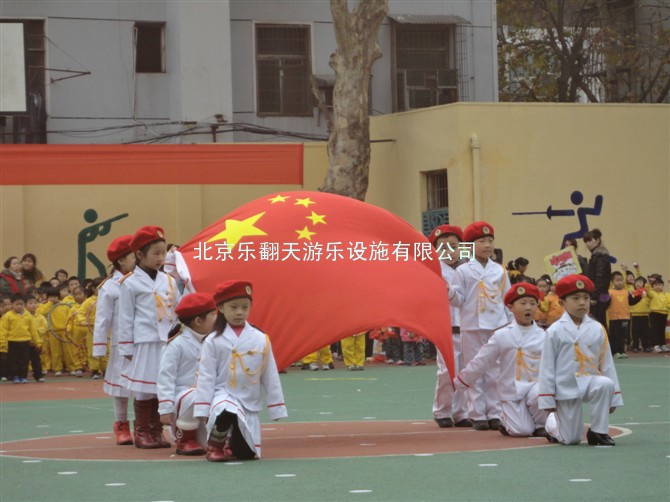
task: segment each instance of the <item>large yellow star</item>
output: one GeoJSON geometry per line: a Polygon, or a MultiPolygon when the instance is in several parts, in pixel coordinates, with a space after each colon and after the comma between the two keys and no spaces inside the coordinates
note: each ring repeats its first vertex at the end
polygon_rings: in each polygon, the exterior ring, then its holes
{"type": "Polygon", "coordinates": [[[325,219],[326,215],[320,215],[312,211],[311,216],[307,216],[306,218],[311,220],[313,225],[315,225],[319,223],[326,224],[325,219]]]}
{"type": "Polygon", "coordinates": [[[316,234],[316,232],[310,232],[306,225],[302,230],[295,230],[298,234],[298,239],[306,239],[310,241],[311,241],[311,236],[316,234]]]}
{"type": "Polygon", "coordinates": [[[225,229],[207,241],[210,242],[225,239],[228,245],[231,251],[235,246],[243,237],[248,236],[267,235],[264,231],[254,226],[257,221],[266,213],[262,212],[243,220],[239,221],[239,220],[230,219],[225,221],[225,229]]]}
{"type": "Polygon", "coordinates": [[[278,195],[273,198],[268,200],[273,204],[277,202],[285,202],[289,197],[290,196],[286,196],[278,195]]]}
{"type": "Polygon", "coordinates": [[[296,199],[296,203],[293,205],[302,205],[307,208],[311,204],[315,204],[314,200],[313,202],[308,196],[308,198],[300,199],[301,198],[296,199]]]}

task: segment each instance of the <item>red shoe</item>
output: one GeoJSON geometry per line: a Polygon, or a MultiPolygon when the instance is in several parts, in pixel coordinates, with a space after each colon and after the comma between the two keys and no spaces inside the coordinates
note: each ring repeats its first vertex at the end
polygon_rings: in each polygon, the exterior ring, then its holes
{"type": "Polygon", "coordinates": [[[233,453],[228,444],[210,440],[208,444],[208,450],[206,455],[206,459],[211,462],[225,462],[237,459],[234,457],[233,453]]]}
{"type": "Polygon", "coordinates": [[[133,440],[130,432],[129,421],[125,421],[116,421],[113,428],[116,439],[116,445],[133,445],[133,440]]]}
{"type": "Polygon", "coordinates": [[[187,431],[177,428],[175,433],[176,437],[176,453],[182,455],[202,455],[206,453],[206,449],[204,448],[198,443],[196,438],[197,432],[196,430],[191,430],[187,431]]]}
{"type": "Polygon", "coordinates": [[[153,437],[151,423],[153,408],[152,404],[150,400],[144,400],[142,401],[134,400],[135,421],[134,422],[134,443],[137,448],[144,449],[153,449],[160,448],[159,444],[153,437]]]}

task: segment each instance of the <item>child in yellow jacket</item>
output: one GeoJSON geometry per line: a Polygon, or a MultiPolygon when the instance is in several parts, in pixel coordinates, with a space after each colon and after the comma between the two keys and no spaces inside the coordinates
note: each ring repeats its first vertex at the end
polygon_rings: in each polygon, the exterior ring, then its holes
{"type": "Polygon", "coordinates": [[[87,363],[86,337],[88,331],[86,313],[83,306],[86,299],[86,290],[81,286],[76,286],[73,290],[73,296],[76,303],[70,308],[66,326],[67,338],[71,343],[66,346],[66,351],[69,350],[74,361],[75,369],[71,371],[71,375],[79,377],[83,376],[84,368],[87,363]]]}
{"type": "Polygon", "coordinates": [[[670,294],[664,292],[664,281],[659,274],[652,274],[649,278],[649,283],[645,289],[650,300],[650,312],[649,316],[651,337],[652,342],[654,345],[653,351],[658,353],[661,352],[670,352],[665,339],[665,331],[668,314],[670,311],[670,294]]]}
{"type": "Polygon", "coordinates": [[[44,375],[48,367],[44,366],[43,353],[48,352],[46,348],[46,339],[48,328],[46,320],[43,315],[37,313],[38,301],[34,296],[26,296],[26,310],[33,318],[39,341],[39,346],[31,346],[30,353],[30,362],[32,369],[34,378],[36,382],[41,383],[45,382],[44,375]]]}
{"type": "Polygon", "coordinates": [[[47,295],[47,302],[39,305],[37,312],[43,315],[47,319],[49,348],[51,359],[51,368],[54,372],[54,376],[61,376],[64,368],[64,363],[67,364],[66,370],[70,370],[74,369],[69,354],[66,357],[66,363],[64,360],[64,346],[68,345],[66,333],[66,327],[71,305],[60,301],[59,289],[53,288],[48,288],[46,293],[47,295]]]}
{"type": "Polygon", "coordinates": [[[641,351],[648,352],[652,352],[653,348],[650,337],[650,328],[649,321],[650,307],[649,309],[650,300],[645,289],[647,280],[643,276],[639,276],[634,280],[635,292],[633,293],[641,297],[640,302],[630,307],[631,319],[632,352],[637,352],[641,351]]]}
{"type": "Polygon", "coordinates": [[[15,384],[28,382],[27,377],[31,345],[41,348],[32,315],[25,310],[25,298],[20,294],[14,294],[10,297],[12,302],[12,310],[6,313],[0,320],[0,344],[7,343],[8,351],[9,373],[15,384]]]}
{"type": "Polygon", "coordinates": [[[105,371],[107,362],[107,356],[101,357],[93,357],[93,332],[95,324],[97,299],[97,288],[102,281],[97,279],[93,284],[94,287],[90,291],[90,296],[82,303],[81,308],[84,313],[84,317],[86,328],[86,336],[85,341],[86,349],[87,365],[91,373],[91,379],[100,379],[101,373],[105,371]]]}

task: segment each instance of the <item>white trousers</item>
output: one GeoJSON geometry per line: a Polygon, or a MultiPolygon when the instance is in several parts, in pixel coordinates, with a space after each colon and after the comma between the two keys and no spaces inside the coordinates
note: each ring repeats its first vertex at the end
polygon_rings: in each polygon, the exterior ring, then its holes
{"type": "MultiPolygon", "coordinates": [[[[435,419],[447,418],[452,417],[455,422],[468,418],[468,399],[466,390],[453,390],[452,382],[452,378],[448,371],[445,361],[440,352],[438,350],[437,355],[437,378],[432,412],[435,419]]],[[[452,336],[454,352],[455,371],[457,375],[463,367],[462,341],[461,334],[453,334],[452,336]]]]}
{"type": "Polygon", "coordinates": [[[566,400],[556,400],[556,413],[550,413],[547,418],[545,427],[548,433],[564,444],[578,444],[582,441],[584,425],[582,415],[582,403],[586,402],[590,403],[591,417],[591,428],[593,432],[604,434],[608,433],[609,423],[609,410],[614,392],[614,385],[611,379],[603,376],[589,376],[579,398],[566,400]]]}
{"type": "Polygon", "coordinates": [[[537,383],[534,383],[529,390],[524,398],[516,401],[501,401],[502,414],[500,418],[503,425],[511,436],[517,436],[524,437],[531,436],[533,432],[537,429],[545,426],[547,412],[538,408],[538,398],[539,388],[537,383]]]}
{"type": "MultiPolygon", "coordinates": [[[[501,414],[501,407],[499,395],[497,388],[497,381],[499,377],[499,365],[497,362],[489,367],[481,378],[471,384],[467,391],[469,402],[468,417],[472,420],[482,420],[499,419],[501,414]]],[[[481,347],[487,343],[494,331],[492,330],[485,330],[469,331],[461,329],[463,361],[465,367],[476,355],[481,347]]]]}

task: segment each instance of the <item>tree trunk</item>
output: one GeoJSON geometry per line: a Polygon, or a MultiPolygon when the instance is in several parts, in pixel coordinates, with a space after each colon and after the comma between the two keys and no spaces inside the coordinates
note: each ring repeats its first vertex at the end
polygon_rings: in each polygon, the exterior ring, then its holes
{"type": "Polygon", "coordinates": [[[377,38],[380,26],[388,11],[388,4],[386,0],[360,0],[352,12],[348,10],[347,0],[330,0],[337,45],[336,52],[331,56],[330,65],[335,72],[336,77],[333,94],[333,119],[328,144],[329,166],[321,191],[348,196],[363,201],[367,192],[370,149],[368,91],[372,64],[381,56],[377,38]]]}

